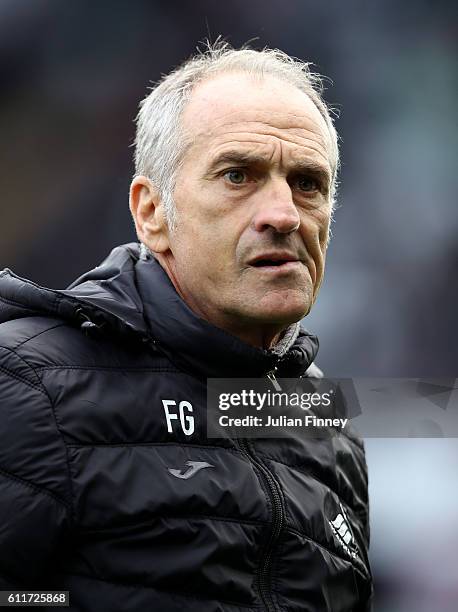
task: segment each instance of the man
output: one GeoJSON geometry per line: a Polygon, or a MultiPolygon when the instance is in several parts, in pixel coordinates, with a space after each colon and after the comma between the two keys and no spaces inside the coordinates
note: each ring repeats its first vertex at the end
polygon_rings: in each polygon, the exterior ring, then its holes
{"type": "Polygon", "coordinates": [[[347,433],[327,439],[300,438],[237,440],[228,436],[213,440],[206,437],[205,386],[207,377],[279,377],[316,376],[317,338],[300,328],[299,321],[310,311],[322,282],[338,164],[337,138],[329,113],[319,94],[319,80],[306,65],[278,51],[234,50],[222,43],[191,59],[160,82],[142,103],[137,125],[136,174],[130,189],[130,205],[140,243],[117,247],[105,261],[63,291],[44,289],[5,270],[0,277],[1,320],[0,439],[0,584],[3,589],[69,590],[72,611],[219,611],[266,610],[353,612],[370,609],[371,581],[367,553],[369,534],[366,466],[361,441],[347,433]]]}

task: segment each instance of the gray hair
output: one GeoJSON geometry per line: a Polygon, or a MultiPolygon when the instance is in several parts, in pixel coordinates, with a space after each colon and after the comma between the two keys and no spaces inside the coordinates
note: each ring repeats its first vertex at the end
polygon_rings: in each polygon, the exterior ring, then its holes
{"type": "Polygon", "coordinates": [[[258,76],[271,75],[288,82],[307,94],[324,118],[330,135],[331,151],[332,183],[330,197],[334,205],[339,164],[338,137],[332,119],[332,109],[327,106],[322,97],[323,87],[322,77],[310,70],[310,64],[290,56],[281,50],[265,48],[259,51],[248,48],[234,49],[226,42],[218,40],[213,44],[208,43],[206,49],[197,53],[154,85],[149,93],[140,104],[140,109],[136,119],[137,128],[135,140],[135,176],[143,175],[149,178],[156,188],[163,203],[168,226],[172,231],[176,226],[176,210],[173,197],[178,171],[189,143],[180,125],[181,116],[194,88],[200,82],[218,74],[232,72],[241,72],[258,76]]]}

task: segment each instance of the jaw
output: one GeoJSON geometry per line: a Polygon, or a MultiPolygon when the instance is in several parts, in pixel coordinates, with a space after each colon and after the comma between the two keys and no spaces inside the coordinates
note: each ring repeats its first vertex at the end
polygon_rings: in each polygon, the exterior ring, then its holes
{"type": "Polygon", "coordinates": [[[312,292],[307,290],[294,288],[268,290],[257,302],[253,307],[253,317],[255,317],[259,324],[270,325],[278,325],[287,326],[302,319],[310,310],[312,298],[312,292]]]}
{"type": "Polygon", "coordinates": [[[292,324],[301,320],[309,312],[312,295],[311,289],[305,293],[303,289],[279,289],[266,291],[261,295],[253,293],[250,300],[245,299],[241,303],[239,299],[228,308],[226,303],[224,321],[220,326],[249,344],[263,348],[268,348],[279,339],[282,332],[292,324]]]}

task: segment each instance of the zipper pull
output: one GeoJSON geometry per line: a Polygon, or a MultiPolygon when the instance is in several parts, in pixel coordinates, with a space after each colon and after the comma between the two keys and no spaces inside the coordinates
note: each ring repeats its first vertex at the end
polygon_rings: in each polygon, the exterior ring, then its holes
{"type": "Polygon", "coordinates": [[[275,376],[275,372],[276,372],[278,368],[274,366],[274,368],[266,373],[266,377],[270,380],[273,386],[276,391],[281,391],[282,389],[275,376]]]}
{"type": "Polygon", "coordinates": [[[98,335],[100,331],[101,327],[92,321],[82,308],[78,308],[75,313],[80,320],[80,329],[86,336],[90,337],[90,336],[94,337],[98,335]]]}

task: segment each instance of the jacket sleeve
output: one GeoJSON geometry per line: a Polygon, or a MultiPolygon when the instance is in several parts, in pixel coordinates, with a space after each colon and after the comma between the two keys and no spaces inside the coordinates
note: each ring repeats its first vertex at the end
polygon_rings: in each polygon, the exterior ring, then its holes
{"type": "Polygon", "coordinates": [[[12,350],[0,346],[0,588],[47,588],[52,574],[51,568],[57,558],[71,519],[71,500],[69,475],[65,444],[59,431],[51,401],[36,371],[12,350]]]}
{"type": "MultiPolygon", "coordinates": [[[[367,554],[368,554],[370,543],[370,507],[368,485],[368,468],[366,458],[366,453],[364,443],[362,441],[363,456],[364,482],[365,512],[363,518],[363,526],[367,549],[367,554]]],[[[372,574],[371,576],[371,580],[368,585],[368,589],[361,607],[361,612],[372,612],[373,606],[373,591],[372,574]]],[[[368,560],[368,570],[370,571],[370,564],[368,560]]]]}

